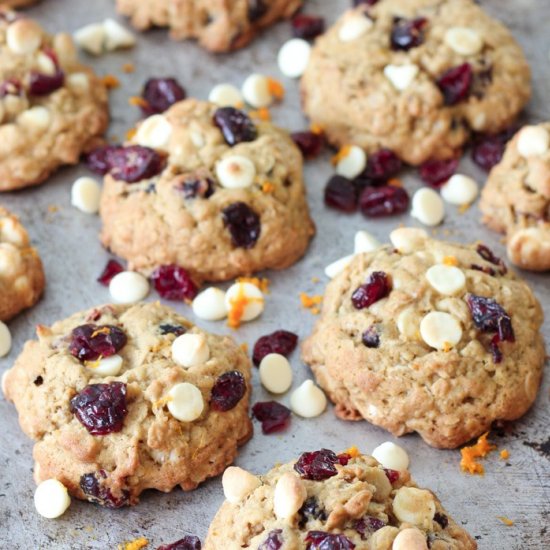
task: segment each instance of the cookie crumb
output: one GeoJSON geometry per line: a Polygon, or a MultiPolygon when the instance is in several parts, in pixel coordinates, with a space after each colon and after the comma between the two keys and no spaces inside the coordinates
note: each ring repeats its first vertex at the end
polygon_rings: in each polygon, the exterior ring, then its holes
{"type": "Polygon", "coordinates": [[[460,466],[462,471],[473,474],[484,475],[484,466],[474,459],[484,457],[498,447],[489,443],[487,439],[489,432],[486,432],[478,438],[477,443],[472,446],[461,448],[461,457],[460,466]]]}
{"type": "Polygon", "coordinates": [[[508,526],[512,526],[514,525],[514,521],[504,516],[497,516],[497,520],[498,518],[504,525],[508,526]]]}

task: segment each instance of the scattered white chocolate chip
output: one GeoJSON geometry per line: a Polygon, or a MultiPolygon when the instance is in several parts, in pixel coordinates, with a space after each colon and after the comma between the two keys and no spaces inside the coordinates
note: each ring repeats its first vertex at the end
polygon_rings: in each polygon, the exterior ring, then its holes
{"type": "Polygon", "coordinates": [[[459,174],[454,174],[441,188],[441,196],[448,203],[456,205],[464,205],[471,204],[477,197],[479,190],[477,182],[471,178],[467,176],[459,174]]]}
{"type": "Polygon", "coordinates": [[[395,65],[389,64],[384,69],[384,74],[394,87],[396,90],[401,91],[405,90],[415,79],[419,72],[418,66],[413,64],[399,65],[395,65]]]}
{"type": "Polygon", "coordinates": [[[36,57],[36,64],[37,68],[40,73],[50,75],[50,76],[54,75],[57,69],[56,65],[51,57],[43,52],[39,51],[36,57]]]}
{"type": "Polygon", "coordinates": [[[393,541],[391,549],[394,550],[428,550],[428,547],[425,534],[417,528],[405,528],[399,532],[393,541]]]}
{"type": "Polygon", "coordinates": [[[306,380],[293,392],[290,398],[290,406],[292,411],[299,416],[306,418],[311,418],[316,417],[323,413],[327,404],[327,400],[325,394],[320,388],[316,386],[312,380],[306,380]]]}
{"type": "Polygon", "coordinates": [[[90,214],[97,214],[99,207],[101,192],[101,188],[98,182],[93,178],[85,176],[77,179],[73,184],[71,190],[71,204],[83,212],[90,214]]]}
{"type": "Polygon", "coordinates": [[[273,506],[275,514],[278,519],[290,519],[299,511],[307,497],[307,491],[302,480],[292,473],[286,471],[279,479],[275,487],[273,498],[273,506]]]}
{"type": "Polygon", "coordinates": [[[436,508],[433,495],[428,491],[412,487],[402,487],[396,491],[392,506],[395,516],[402,522],[407,522],[420,527],[427,529],[431,527],[436,508]]]}
{"type": "Polygon", "coordinates": [[[517,144],[518,152],[524,157],[537,156],[542,155],[548,151],[550,144],[550,135],[548,131],[541,126],[525,126],[520,132],[517,144]]]}
{"type": "Polygon", "coordinates": [[[454,51],[459,54],[464,56],[475,55],[479,53],[483,47],[483,39],[477,31],[467,27],[452,27],[446,31],[444,38],[445,43],[454,51]]]}
{"type": "Polygon", "coordinates": [[[108,51],[112,51],[120,49],[133,47],[136,43],[135,35],[115,20],[108,17],[103,23],[103,27],[105,35],[104,42],[104,48],[108,51]]]}
{"type": "Polygon", "coordinates": [[[437,311],[433,311],[424,316],[420,324],[420,333],[422,338],[429,346],[439,350],[444,350],[459,343],[462,337],[462,329],[459,321],[451,314],[437,311]]]}
{"type": "Polygon", "coordinates": [[[262,484],[258,477],[238,467],[230,466],[224,472],[222,479],[222,486],[226,500],[233,504],[237,504],[240,502],[262,484]]]}
{"type": "Polygon", "coordinates": [[[225,303],[225,292],[218,288],[214,287],[209,287],[197,295],[193,301],[192,308],[195,315],[201,319],[209,321],[214,321],[224,319],[227,315],[227,311],[225,303]]]}
{"type": "Polygon", "coordinates": [[[95,375],[104,376],[117,376],[120,372],[122,368],[123,363],[123,359],[120,355],[116,354],[111,356],[100,359],[96,361],[91,361],[86,363],[86,367],[95,375]]]}
{"type": "Polygon", "coordinates": [[[241,89],[243,97],[248,104],[255,108],[259,108],[268,107],[272,103],[274,99],[270,90],[269,80],[266,76],[259,74],[253,74],[246,78],[241,89]]]}
{"type": "Polygon", "coordinates": [[[412,253],[416,248],[422,248],[423,244],[428,238],[428,234],[424,229],[409,227],[404,227],[393,230],[390,234],[390,240],[394,247],[399,251],[406,254],[412,253]]]}
{"type": "Polygon", "coordinates": [[[31,130],[45,130],[50,125],[51,119],[50,111],[44,106],[37,105],[26,110],[20,113],[17,119],[17,123],[31,130]]]}
{"type": "Polygon", "coordinates": [[[259,367],[260,380],[263,386],[270,392],[276,394],[281,394],[286,392],[291,387],[293,375],[289,361],[283,355],[275,353],[270,353],[261,360],[259,367]]]}
{"type": "Polygon", "coordinates": [[[294,38],[287,41],[279,50],[277,60],[280,71],[286,76],[290,78],[297,78],[303,75],[309,60],[311,50],[311,46],[306,40],[299,38],[294,38]]]}
{"type": "Polygon", "coordinates": [[[9,25],[6,32],[6,43],[8,47],[13,53],[22,55],[32,53],[40,47],[42,40],[42,30],[39,24],[30,19],[24,18],[16,20],[9,25]]]}
{"type": "Polygon", "coordinates": [[[225,303],[227,311],[231,311],[237,303],[242,309],[242,315],[239,321],[249,321],[254,319],[261,315],[265,307],[264,300],[264,296],[261,290],[256,286],[248,282],[237,282],[227,289],[225,296],[225,303]]]}
{"type": "Polygon", "coordinates": [[[215,86],[210,92],[208,100],[220,107],[230,106],[235,107],[241,107],[244,102],[244,99],[239,89],[231,84],[223,83],[215,86]]]}
{"type": "Polygon", "coordinates": [[[401,447],[390,441],[383,443],[375,448],[372,453],[372,455],[383,467],[399,471],[407,470],[409,463],[409,458],[407,452],[401,447]]]}
{"type": "Polygon", "coordinates": [[[430,267],[426,273],[426,277],[430,285],[438,292],[445,295],[453,295],[464,289],[466,282],[466,278],[463,272],[460,268],[454,266],[441,264],[430,267]]]}
{"type": "Polygon", "coordinates": [[[417,316],[413,307],[409,307],[401,311],[398,316],[396,322],[399,332],[408,339],[412,339],[416,338],[419,328],[417,316]]]}
{"type": "Polygon", "coordinates": [[[364,230],[361,230],[356,232],[354,239],[354,252],[355,254],[371,252],[379,248],[381,244],[373,235],[368,232],[364,230]]]}
{"type": "Polygon", "coordinates": [[[77,30],[73,35],[75,41],[78,46],[85,51],[94,55],[100,55],[103,51],[105,39],[105,29],[102,23],[91,23],[77,30]]]}
{"type": "Polygon", "coordinates": [[[324,271],[326,276],[332,279],[340,273],[350,264],[354,257],[354,255],[348,255],[333,262],[327,266],[326,266],[324,271]]]}
{"type": "Polygon", "coordinates": [[[169,399],[167,403],[168,410],[174,418],[183,422],[192,422],[201,416],[204,408],[204,401],[200,390],[196,385],[185,382],[179,383],[172,387],[168,393],[169,399]]]}
{"type": "Polygon", "coordinates": [[[168,120],[161,114],[155,114],[145,119],[139,126],[133,140],[137,144],[155,149],[167,150],[172,133],[172,126],[168,120]]]}
{"type": "Polygon", "coordinates": [[[233,155],[223,158],[216,166],[216,174],[220,184],[224,187],[230,189],[246,188],[253,184],[256,173],[256,169],[254,164],[249,158],[239,155],[233,155]]]}
{"type": "Polygon", "coordinates": [[[411,216],[417,219],[422,223],[429,226],[435,226],[440,224],[443,220],[445,213],[444,204],[439,194],[432,189],[425,187],[416,191],[413,197],[412,201],[411,216]]]}
{"type": "Polygon", "coordinates": [[[188,368],[205,363],[210,358],[210,350],[204,334],[200,333],[186,333],[177,337],[173,342],[171,348],[172,359],[179,365],[188,368]]]}
{"type": "Polygon", "coordinates": [[[0,321],[0,357],[6,356],[9,352],[11,348],[12,343],[12,339],[11,334],[8,327],[4,322],[0,321]]]}
{"type": "Polygon", "coordinates": [[[99,55],[107,51],[113,51],[119,49],[133,47],[136,42],[135,36],[127,29],[115,20],[108,18],[101,23],[93,23],[85,26],[77,30],[74,34],[74,39],[78,46],[85,51],[94,55],[99,55]]]}
{"type": "Polygon", "coordinates": [[[355,13],[347,17],[340,27],[338,33],[339,40],[342,42],[350,42],[356,40],[370,30],[373,25],[373,21],[365,15],[355,13]]]}
{"type": "Polygon", "coordinates": [[[365,151],[361,148],[352,144],[348,149],[347,154],[341,158],[339,160],[336,166],[336,173],[349,179],[353,179],[363,172],[366,166],[367,158],[365,151]]]}
{"type": "Polygon", "coordinates": [[[48,479],[39,483],[34,495],[34,502],[37,512],[42,516],[49,519],[53,519],[62,516],[70,505],[71,501],[66,487],[61,482],[56,479],[48,479]]]}
{"type": "Polygon", "coordinates": [[[139,273],[130,271],[124,271],[114,276],[109,285],[109,291],[113,300],[117,303],[128,304],[137,302],[145,298],[149,292],[149,282],[144,276],[139,273]]]}

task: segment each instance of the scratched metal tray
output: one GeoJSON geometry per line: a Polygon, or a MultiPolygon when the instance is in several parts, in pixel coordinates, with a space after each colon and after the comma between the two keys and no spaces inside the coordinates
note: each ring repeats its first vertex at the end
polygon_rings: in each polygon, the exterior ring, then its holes
{"type": "MultiPolygon", "coordinates": [[[[477,539],[481,550],[524,550],[549,548],[550,481],[549,386],[547,377],[533,410],[504,434],[491,434],[496,443],[511,452],[507,462],[494,453],[485,461],[486,475],[480,478],[460,473],[458,451],[439,451],[429,447],[413,434],[399,440],[412,457],[411,471],[419,484],[435,490],[450,513],[477,539]],[[506,527],[496,516],[513,518],[514,526],[506,527]]],[[[32,444],[19,430],[15,408],[0,397],[0,548],[33,549],[107,549],[139,536],[148,537],[151,549],[192,533],[204,538],[209,522],[224,499],[219,479],[210,480],[194,492],[145,493],[138,507],[113,511],[75,500],[67,513],[58,520],[42,520],[33,507],[32,444]]],[[[0,201],[21,216],[44,260],[48,284],[44,299],[34,308],[9,324],[15,340],[11,354],[0,362],[0,372],[9,368],[37,323],[48,324],[69,314],[109,300],[106,290],[94,282],[108,256],[98,242],[99,218],[80,213],[69,205],[70,185],[75,178],[88,172],[82,167],[63,169],[42,187],[0,196],[0,201]]],[[[121,87],[112,93],[112,123],[109,134],[120,139],[139,114],[127,103],[128,96],[138,93],[143,82],[149,76],[175,76],[186,86],[189,95],[205,98],[213,85],[222,81],[240,84],[251,71],[277,75],[276,52],[290,33],[287,23],[270,30],[246,50],[227,56],[210,56],[192,43],[171,43],[163,30],[144,34],[135,49],[90,60],[101,74],[112,73],[120,77],[121,87]],[[135,74],[122,74],[123,63],[135,62],[135,74]]],[[[285,272],[268,273],[272,289],[263,318],[233,333],[238,340],[252,344],[258,336],[283,327],[306,337],[316,318],[299,306],[298,292],[321,293],[325,284],[324,265],[350,252],[355,231],[366,228],[384,242],[390,230],[401,223],[414,223],[408,216],[371,222],[357,214],[348,216],[325,209],[322,202],[322,189],[331,171],[328,156],[307,164],[305,176],[312,210],[319,230],[304,260],[285,272]]],[[[303,451],[323,446],[341,450],[353,444],[368,452],[391,436],[365,422],[345,423],[334,418],[331,407],[322,417],[311,420],[293,419],[291,428],[281,436],[263,436],[260,431],[241,451],[237,464],[256,472],[265,472],[277,461],[288,461],[303,451]]],[[[527,115],[533,122],[550,118],[550,60],[546,26],[550,18],[550,3],[546,0],[483,0],[486,9],[508,25],[522,44],[534,70],[534,96],[527,115]]],[[[114,15],[113,0],[46,0],[28,12],[52,30],[70,30],[114,15]]],[[[449,231],[450,238],[460,241],[484,240],[500,254],[505,255],[499,237],[481,225],[477,205],[461,216],[450,206],[444,225],[434,233],[449,231]]],[[[297,82],[284,81],[288,94],[283,104],[273,109],[275,122],[294,130],[307,126],[299,110],[297,82]]],[[[330,24],[351,0],[309,0],[309,12],[324,15],[330,24]]],[[[525,274],[542,303],[550,309],[550,275],[525,274]]],[[[296,352],[291,360],[297,384],[310,375],[296,352]]],[[[465,157],[459,169],[483,182],[484,175],[465,157]]],[[[198,323],[215,332],[232,333],[223,323],[198,323]]],[[[268,398],[255,377],[253,401],[268,398]]],[[[420,184],[412,173],[404,178],[407,188],[412,191],[420,184]]],[[[187,305],[177,305],[182,314],[193,317],[187,305]]],[[[550,322],[544,325],[545,338],[550,342],[550,322]]]]}

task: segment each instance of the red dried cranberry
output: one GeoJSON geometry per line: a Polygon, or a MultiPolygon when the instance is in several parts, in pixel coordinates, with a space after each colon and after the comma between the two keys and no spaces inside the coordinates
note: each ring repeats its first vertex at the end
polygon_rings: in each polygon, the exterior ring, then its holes
{"type": "Polygon", "coordinates": [[[70,401],[70,410],[92,435],[103,435],[120,431],[123,426],[123,422],[127,412],[126,396],[127,392],[126,384],[122,382],[112,382],[105,384],[91,384],[87,386],[70,401]]]}
{"type": "Polygon", "coordinates": [[[309,497],[304,503],[300,509],[298,513],[300,519],[298,523],[300,529],[303,529],[308,522],[309,521],[319,520],[319,521],[323,522],[327,519],[327,515],[325,510],[320,507],[318,502],[315,497],[309,497]]]}
{"type": "Polygon", "coordinates": [[[237,405],[244,395],[246,390],[246,383],[242,374],[238,371],[229,371],[220,376],[216,381],[212,389],[210,405],[215,410],[225,412],[232,409],[237,405]]]}
{"type": "Polygon", "coordinates": [[[212,179],[206,178],[184,181],[181,187],[185,199],[202,198],[206,199],[213,195],[215,191],[215,185],[212,179]]]}
{"type": "Polygon", "coordinates": [[[296,347],[298,340],[298,336],[291,332],[284,330],[279,330],[261,337],[255,343],[253,351],[253,361],[254,365],[258,366],[263,358],[267,355],[272,353],[276,353],[287,357],[296,347]]]}
{"type": "Polygon", "coordinates": [[[97,148],[91,151],[86,158],[86,162],[89,169],[99,174],[104,175],[108,173],[111,167],[110,158],[111,152],[115,149],[120,149],[120,146],[105,145],[97,148]]]}
{"type": "Polygon", "coordinates": [[[443,95],[445,104],[451,106],[456,104],[464,100],[469,96],[473,78],[472,66],[468,63],[463,64],[445,71],[437,80],[437,84],[443,95]]]}
{"type": "Polygon", "coordinates": [[[198,289],[188,273],[184,268],[173,264],[158,267],[151,275],[151,279],[154,287],[162,298],[170,300],[191,300],[198,294],[198,289]]]}
{"type": "Polygon", "coordinates": [[[201,543],[198,537],[189,535],[188,535],[173,543],[165,545],[160,546],[157,550],[201,550],[201,543]]]}
{"type": "Polygon", "coordinates": [[[124,332],[118,327],[111,325],[104,325],[84,324],[73,329],[71,336],[69,347],[69,352],[75,357],[81,361],[94,361],[101,357],[103,358],[111,356],[117,353],[127,342],[127,338],[124,332]]]}
{"type": "Polygon", "coordinates": [[[450,158],[452,159],[438,160],[428,160],[419,166],[419,174],[422,180],[430,186],[438,188],[446,182],[455,172],[459,163],[459,158],[450,158]]]}
{"type": "Polygon", "coordinates": [[[494,332],[498,333],[499,341],[514,342],[515,338],[510,316],[507,313],[495,300],[473,294],[469,294],[467,298],[467,303],[469,307],[475,326],[483,332],[494,332]]]}
{"type": "Polygon", "coordinates": [[[484,170],[489,171],[502,159],[507,142],[513,137],[517,130],[517,127],[511,127],[498,134],[490,135],[479,135],[475,137],[472,149],[472,158],[474,162],[484,170]]]}
{"type": "Polygon", "coordinates": [[[380,338],[374,325],[370,326],[362,335],[362,342],[366,347],[371,348],[378,348],[380,344],[380,338]]]}
{"type": "Polygon", "coordinates": [[[250,22],[255,22],[266,14],[268,10],[268,6],[266,5],[265,0],[248,0],[248,18],[250,22]]]}
{"type": "Polygon", "coordinates": [[[62,87],[64,83],[64,72],[58,69],[53,75],[49,75],[33,71],[30,73],[29,94],[37,96],[42,96],[47,95],[62,87]]]}
{"type": "Polygon", "coordinates": [[[160,334],[164,335],[169,334],[173,334],[177,336],[178,336],[185,333],[186,332],[186,328],[180,325],[176,325],[167,323],[159,325],[160,334]]]}
{"type": "Polygon", "coordinates": [[[305,159],[311,159],[317,157],[320,153],[325,143],[325,139],[322,133],[307,131],[300,132],[295,132],[291,134],[291,137],[302,153],[305,159]]]}
{"type": "Polygon", "coordinates": [[[256,244],[261,232],[260,218],[257,213],[253,210],[245,202],[237,202],[225,207],[222,211],[222,216],[224,224],[230,232],[232,242],[235,247],[246,248],[252,248],[256,244]]]}
{"type": "Polygon", "coordinates": [[[332,534],[321,531],[309,531],[304,541],[308,543],[306,549],[309,550],[352,550],[355,548],[355,544],[345,536],[340,534],[332,534]]]}
{"type": "Polygon", "coordinates": [[[97,281],[104,286],[108,286],[113,277],[124,270],[123,266],[117,261],[111,258],[107,263],[104,269],[101,274],[98,278],[97,281]]]}
{"type": "Polygon", "coordinates": [[[22,85],[19,79],[11,78],[6,80],[0,84],[0,97],[4,97],[7,95],[15,95],[19,96],[22,92],[22,85]]]}
{"type": "Polygon", "coordinates": [[[88,500],[109,508],[119,508],[128,505],[128,491],[123,491],[121,497],[114,497],[109,488],[103,486],[98,478],[106,479],[105,471],[101,470],[96,473],[88,473],[81,476],[79,484],[81,489],[88,498],[88,500]]]}
{"type": "Polygon", "coordinates": [[[257,137],[257,128],[247,114],[244,111],[228,106],[219,108],[215,112],[213,118],[213,122],[221,131],[226,142],[229,146],[233,146],[239,143],[254,141],[257,137]]]}
{"type": "Polygon", "coordinates": [[[474,270],[480,271],[487,274],[491,276],[496,276],[496,271],[488,266],[481,266],[477,264],[471,264],[470,268],[474,270]]]}
{"type": "Polygon", "coordinates": [[[298,14],[293,17],[291,22],[292,30],[292,35],[297,38],[301,38],[307,40],[314,39],[325,31],[325,23],[324,18],[305,14],[298,14]]]}
{"type": "Polygon", "coordinates": [[[363,309],[369,307],[373,304],[389,295],[392,288],[391,283],[386,273],[379,271],[371,273],[366,283],[358,287],[353,293],[351,298],[353,305],[356,309],[363,309]]]}
{"type": "Polygon", "coordinates": [[[258,550],[278,550],[282,547],[284,540],[282,534],[282,529],[277,529],[270,531],[266,539],[258,548],[258,550]]]}
{"type": "Polygon", "coordinates": [[[490,345],[490,349],[494,364],[498,364],[501,363],[503,359],[503,355],[501,350],[499,346],[500,340],[499,335],[495,334],[491,340],[490,345]]]}
{"type": "Polygon", "coordinates": [[[372,516],[366,516],[354,522],[353,527],[360,535],[362,540],[367,540],[373,533],[387,525],[383,520],[372,516]]]}
{"type": "Polygon", "coordinates": [[[394,483],[399,479],[400,475],[399,471],[391,469],[384,468],[384,473],[385,471],[386,476],[392,485],[394,483]]]}
{"type": "Polygon", "coordinates": [[[154,150],[150,148],[137,145],[123,147],[113,147],[107,152],[106,159],[109,166],[109,171],[114,179],[124,181],[128,183],[134,183],[158,175],[163,169],[165,165],[165,159],[154,150]]]}
{"type": "Polygon", "coordinates": [[[363,5],[372,6],[378,3],[380,1],[378,0],[353,0],[353,5],[356,6],[363,5]]]}
{"type": "Polygon", "coordinates": [[[388,185],[378,187],[366,187],[361,193],[359,200],[359,207],[362,213],[368,217],[380,217],[402,213],[408,209],[410,199],[406,190],[400,187],[388,185]]]}
{"type": "Polygon", "coordinates": [[[357,206],[357,189],[354,183],[350,180],[342,176],[335,175],[330,178],[325,188],[324,195],[324,201],[327,206],[346,212],[352,212],[356,210],[357,206]]]}
{"type": "Polygon", "coordinates": [[[285,430],[290,424],[290,419],[291,413],[290,409],[279,403],[274,401],[270,401],[268,402],[258,402],[252,407],[252,411],[255,418],[261,422],[262,426],[262,432],[265,434],[269,434],[285,430]]]}
{"type": "Polygon", "coordinates": [[[448,517],[444,514],[437,512],[436,512],[433,519],[444,529],[448,526],[449,520],[448,522],[448,517]]]}
{"type": "Polygon", "coordinates": [[[337,475],[335,464],[339,462],[337,455],[333,451],[326,449],[312,452],[306,452],[301,455],[294,466],[294,470],[298,472],[303,479],[321,481],[337,475]]]}
{"type": "Polygon", "coordinates": [[[395,17],[393,22],[393,26],[391,34],[391,47],[395,50],[402,50],[406,51],[412,48],[420,46],[424,41],[424,29],[428,22],[426,18],[422,17],[410,19],[395,17]]]}
{"type": "Polygon", "coordinates": [[[146,103],[140,108],[145,116],[162,113],[174,104],[186,98],[186,91],[175,78],[151,78],[146,81],[142,94],[142,96],[146,103]]]}
{"type": "Polygon", "coordinates": [[[367,165],[362,174],[360,174],[356,180],[361,186],[375,186],[383,184],[398,174],[402,167],[402,162],[392,150],[388,149],[381,149],[376,152],[368,156],[367,165]]]}
{"type": "Polygon", "coordinates": [[[503,260],[494,254],[487,246],[483,244],[479,244],[476,249],[479,255],[485,260],[499,267],[499,269],[502,275],[507,274],[507,268],[503,260]]]}
{"type": "Polygon", "coordinates": [[[337,456],[339,465],[345,466],[348,464],[352,457],[348,454],[346,453],[342,453],[338,455],[337,456]]]}

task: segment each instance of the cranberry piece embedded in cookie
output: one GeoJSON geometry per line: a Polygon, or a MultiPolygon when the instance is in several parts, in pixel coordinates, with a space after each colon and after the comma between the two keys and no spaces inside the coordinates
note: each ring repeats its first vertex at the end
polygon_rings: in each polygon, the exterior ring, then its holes
{"type": "Polygon", "coordinates": [[[111,258],[107,263],[104,269],[101,274],[98,278],[97,281],[104,286],[108,286],[113,277],[124,270],[123,266],[117,261],[111,258]]]}
{"type": "Polygon", "coordinates": [[[371,273],[366,283],[358,287],[353,293],[351,298],[353,305],[356,309],[363,309],[368,307],[389,295],[392,288],[391,282],[386,273],[379,271],[371,273]]]}
{"type": "Polygon", "coordinates": [[[402,50],[406,51],[412,48],[420,46],[424,41],[424,29],[428,22],[426,18],[422,17],[410,19],[395,17],[391,34],[391,47],[395,50],[402,50]]]}
{"type": "Polygon", "coordinates": [[[64,72],[58,69],[53,75],[49,75],[33,71],[30,73],[29,92],[31,95],[40,96],[47,95],[62,87],[64,83],[64,72]]]}
{"type": "Polygon", "coordinates": [[[142,180],[156,176],[162,171],[165,165],[165,159],[154,150],[150,148],[137,145],[123,147],[113,147],[106,152],[105,159],[109,167],[108,171],[114,179],[124,181],[128,183],[135,183],[142,180]]]}
{"type": "Polygon", "coordinates": [[[395,483],[399,478],[400,476],[399,471],[391,469],[385,468],[384,467],[384,471],[387,477],[391,484],[395,483]]]}
{"type": "Polygon", "coordinates": [[[366,347],[371,348],[378,348],[380,344],[380,338],[374,325],[370,326],[362,335],[362,342],[366,347]]]}
{"type": "Polygon", "coordinates": [[[151,279],[155,288],[161,297],[170,300],[191,300],[198,294],[198,289],[187,271],[183,267],[172,264],[158,267],[151,275],[151,279]]]}
{"type": "Polygon", "coordinates": [[[304,503],[298,512],[299,518],[300,518],[298,524],[302,530],[308,522],[318,520],[323,522],[327,519],[327,515],[325,510],[319,506],[318,500],[314,497],[309,497],[304,503]]]}
{"type": "Polygon", "coordinates": [[[410,200],[407,192],[404,188],[390,185],[385,185],[378,187],[366,187],[361,193],[359,199],[359,206],[362,213],[368,217],[381,217],[398,214],[405,212],[408,208],[410,200]]]}
{"type": "Polygon", "coordinates": [[[70,410],[92,435],[106,435],[110,433],[117,432],[122,429],[124,419],[128,411],[126,402],[127,388],[124,382],[112,382],[105,384],[91,384],[87,386],[70,401],[70,410]]]}
{"type": "Polygon", "coordinates": [[[386,523],[382,520],[378,518],[371,516],[366,516],[354,522],[353,527],[360,535],[362,540],[366,540],[376,531],[386,526],[386,523]]]}
{"type": "Polygon", "coordinates": [[[479,244],[476,249],[478,253],[482,258],[491,263],[499,267],[499,269],[502,275],[507,274],[507,268],[503,260],[494,254],[490,248],[483,244],[479,244]]]}
{"type": "Polygon", "coordinates": [[[270,531],[267,537],[264,542],[259,545],[258,550],[279,550],[282,546],[284,541],[282,533],[282,529],[276,529],[271,531],[270,531]]]}
{"type": "Polygon", "coordinates": [[[146,81],[142,94],[142,96],[146,103],[141,108],[144,115],[149,116],[153,114],[157,114],[162,113],[174,104],[186,98],[186,90],[173,78],[151,78],[146,81]]]}
{"type": "Polygon", "coordinates": [[[321,481],[337,475],[335,464],[339,463],[339,459],[333,451],[326,449],[312,452],[306,452],[301,455],[294,466],[294,470],[300,474],[303,479],[321,481]]]}
{"type": "Polygon", "coordinates": [[[185,199],[201,198],[206,199],[213,195],[215,191],[215,185],[213,180],[207,177],[206,178],[184,181],[181,187],[182,192],[185,199]]]}
{"type": "Polygon", "coordinates": [[[237,202],[225,207],[222,211],[222,216],[224,224],[230,232],[232,242],[235,247],[246,248],[253,248],[260,236],[261,229],[260,218],[245,202],[237,202]]]}
{"type": "Polygon", "coordinates": [[[383,184],[398,174],[402,167],[402,162],[392,150],[388,149],[381,149],[368,156],[366,168],[355,180],[362,186],[369,185],[374,186],[383,184]]]}
{"type": "Polygon", "coordinates": [[[265,434],[269,434],[285,430],[290,424],[290,419],[291,413],[290,409],[279,403],[274,401],[270,401],[268,402],[258,402],[252,407],[252,411],[255,418],[261,422],[262,426],[262,432],[265,434]]]}
{"type": "Polygon", "coordinates": [[[449,521],[447,516],[444,514],[437,512],[436,512],[433,519],[444,529],[448,526],[449,521]]]}
{"type": "Polygon", "coordinates": [[[472,66],[468,63],[463,64],[445,71],[437,80],[437,84],[443,94],[445,104],[451,106],[456,104],[464,100],[469,96],[473,78],[472,66]]]}
{"type": "Polygon", "coordinates": [[[483,332],[496,332],[499,338],[499,342],[505,341],[514,342],[515,338],[510,316],[507,313],[496,301],[490,298],[469,294],[467,298],[467,303],[469,307],[475,326],[483,332]]]}
{"type": "Polygon", "coordinates": [[[378,0],[353,0],[353,5],[356,6],[363,5],[372,6],[378,3],[380,1],[378,0]]]}
{"type": "Polygon", "coordinates": [[[212,389],[210,405],[215,410],[225,412],[232,409],[237,405],[244,395],[246,391],[246,383],[243,375],[238,371],[231,371],[223,374],[217,379],[212,389]]]}
{"type": "Polygon", "coordinates": [[[237,143],[254,141],[257,137],[257,131],[256,127],[248,115],[243,111],[230,106],[218,108],[213,115],[213,122],[221,131],[227,144],[231,146],[239,144],[237,143]]]}
{"type": "Polygon", "coordinates": [[[166,323],[159,325],[159,330],[162,335],[171,334],[178,336],[185,333],[186,332],[186,328],[180,325],[177,325],[166,323]]]}
{"type": "Polygon", "coordinates": [[[308,544],[307,549],[310,550],[352,550],[355,548],[355,544],[345,536],[340,534],[333,534],[321,531],[309,531],[305,539],[308,544]]]}
{"type": "Polygon", "coordinates": [[[300,132],[295,132],[291,134],[291,137],[302,153],[305,159],[311,159],[317,157],[320,153],[325,143],[325,139],[323,133],[308,131],[304,131],[300,132]]]}
{"type": "Polygon", "coordinates": [[[474,162],[484,170],[489,171],[501,160],[507,143],[517,131],[517,127],[511,127],[498,134],[488,135],[479,135],[475,137],[471,155],[474,162]]]}
{"type": "Polygon", "coordinates": [[[4,97],[7,95],[15,95],[19,96],[22,92],[22,85],[20,80],[14,78],[10,78],[0,84],[0,97],[4,97]]]}
{"type": "Polygon", "coordinates": [[[418,167],[420,178],[430,186],[438,188],[442,186],[455,172],[459,163],[459,158],[450,158],[452,159],[436,160],[428,160],[418,167]]]}
{"type": "Polygon", "coordinates": [[[99,478],[105,478],[106,476],[104,471],[100,470],[97,474],[89,473],[82,475],[80,479],[80,487],[87,496],[89,501],[99,504],[108,508],[119,508],[129,504],[128,500],[127,491],[123,491],[123,496],[118,498],[113,496],[109,488],[103,486],[99,478]]]}
{"type": "Polygon", "coordinates": [[[103,325],[86,324],[75,327],[71,333],[69,347],[69,353],[81,361],[94,361],[101,357],[103,358],[111,356],[117,353],[127,342],[127,338],[124,332],[118,327],[111,325],[103,325]]]}
{"type": "Polygon", "coordinates": [[[357,189],[355,183],[343,176],[335,175],[330,178],[325,188],[324,195],[324,201],[327,206],[346,212],[352,212],[356,210],[357,206],[357,189]]]}
{"type": "Polygon", "coordinates": [[[110,156],[113,150],[120,149],[120,146],[105,145],[97,148],[91,151],[86,157],[86,162],[89,169],[96,173],[103,175],[107,174],[111,167],[110,156]]]}
{"type": "Polygon", "coordinates": [[[258,366],[263,358],[267,355],[272,353],[276,353],[287,357],[296,347],[298,339],[297,335],[289,331],[283,330],[279,330],[261,337],[255,343],[253,351],[253,361],[254,365],[258,366]]]}
{"type": "Polygon", "coordinates": [[[248,0],[248,18],[250,22],[255,22],[266,14],[268,10],[268,6],[266,5],[265,0],[248,0]]]}
{"type": "Polygon", "coordinates": [[[325,23],[324,18],[305,14],[298,14],[293,17],[291,22],[292,30],[292,34],[294,37],[309,40],[315,38],[324,32],[325,28],[325,23]]]}
{"type": "Polygon", "coordinates": [[[173,543],[165,545],[161,545],[157,550],[201,550],[201,543],[199,538],[195,536],[188,535],[177,541],[173,543]]]}

